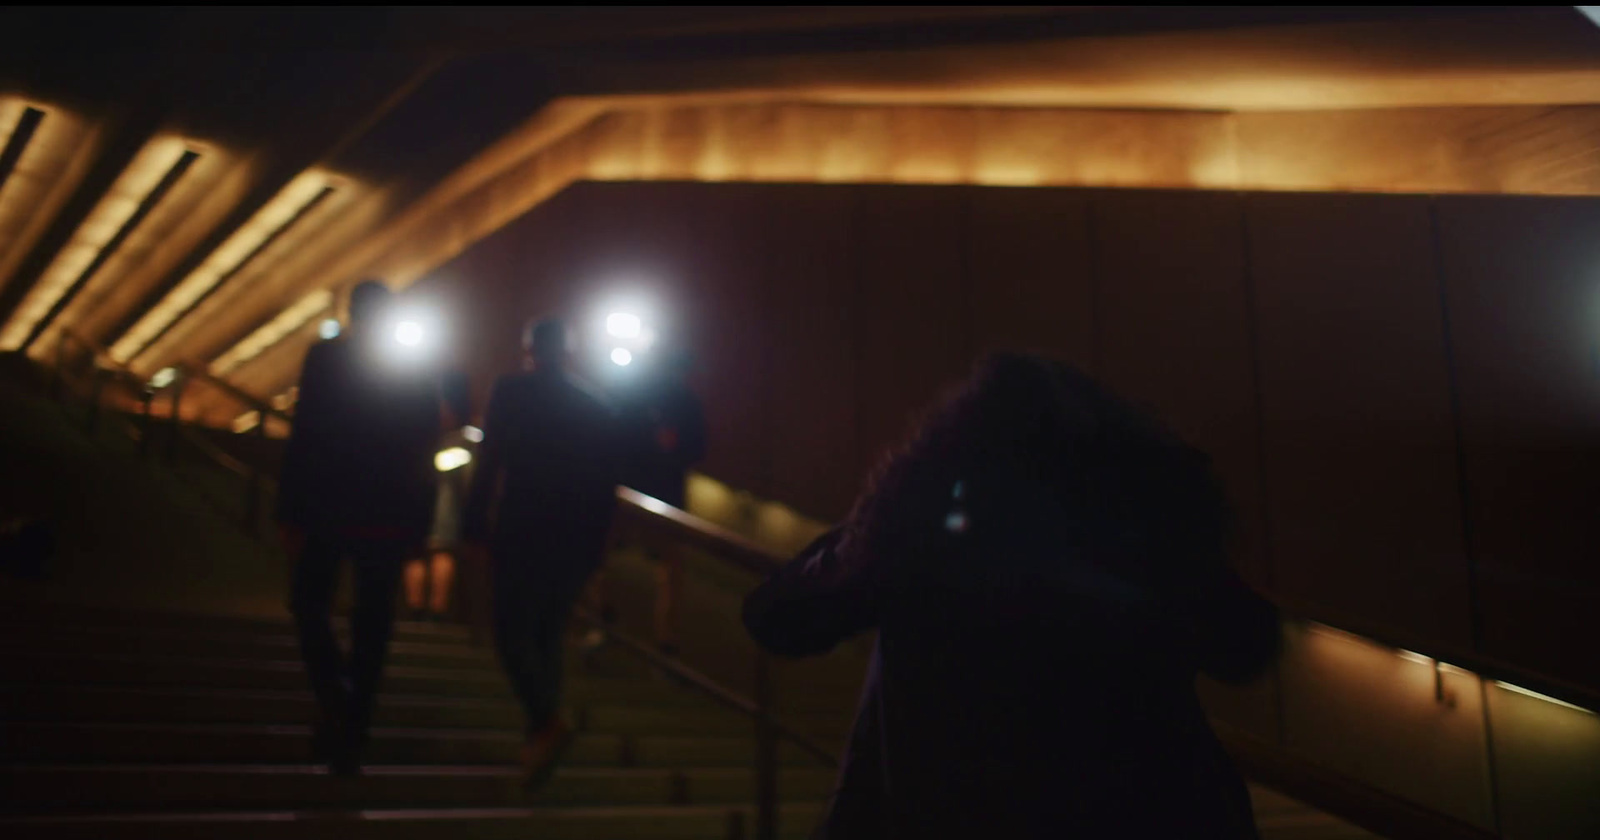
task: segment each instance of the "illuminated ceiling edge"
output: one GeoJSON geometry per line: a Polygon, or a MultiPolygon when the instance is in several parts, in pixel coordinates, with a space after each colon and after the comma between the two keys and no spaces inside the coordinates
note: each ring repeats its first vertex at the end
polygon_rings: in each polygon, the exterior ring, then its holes
{"type": "MultiPolygon", "coordinates": [[[[408,236],[511,170],[611,116],[640,114],[644,112],[716,104],[737,106],[741,104],[790,105],[847,110],[868,108],[893,109],[926,107],[893,103],[878,105],[759,100],[716,94],[711,95],[588,97],[554,100],[519,129],[461,168],[323,275],[330,289],[358,276],[384,276],[401,289],[475,243],[482,236],[455,237],[457,247],[426,265],[385,265],[408,236]]],[[[520,209],[519,216],[576,181],[595,177],[585,160],[584,170],[520,209]]],[[[1050,112],[1071,111],[1107,114],[1097,109],[983,106],[985,110],[1050,112]]],[[[265,348],[250,361],[254,365],[278,352],[279,344],[265,348]]],[[[1211,112],[1153,112],[1229,118],[1233,115],[1211,112]]],[[[646,173],[629,175],[622,180],[654,180],[660,177],[646,173]]],[[[1235,165],[1232,188],[1241,188],[1243,177],[1235,165]]],[[[892,183],[916,183],[914,178],[898,177],[892,183]]],[[[729,176],[728,181],[762,180],[729,176]]],[[[954,183],[947,180],[935,180],[928,183],[954,183]]],[[[1250,188],[1270,189],[1270,186],[1254,185],[1250,188]]]]}

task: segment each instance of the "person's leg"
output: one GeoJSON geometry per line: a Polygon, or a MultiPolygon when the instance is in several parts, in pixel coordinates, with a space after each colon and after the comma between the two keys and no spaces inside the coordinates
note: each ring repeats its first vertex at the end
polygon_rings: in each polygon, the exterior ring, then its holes
{"type": "Polygon", "coordinates": [[[338,541],[325,534],[309,534],[295,564],[291,586],[290,607],[294,618],[301,655],[317,705],[316,740],[315,748],[318,760],[327,760],[327,747],[345,724],[348,702],[344,660],[330,622],[330,615],[337,586],[341,549],[338,541]]]}
{"type": "MultiPolygon", "coordinates": [[[[526,714],[538,703],[543,694],[539,678],[541,649],[538,640],[541,634],[538,604],[540,593],[537,585],[524,570],[531,559],[520,551],[498,546],[493,563],[491,602],[491,622],[496,653],[513,691],[526,714]]],[[[525,717],[526,728],[530,733],[544,722],[525,717]]]]}
{"type": "Polygon", "coordinates": [[[444,618],[450,612],[451,598],[456,571],[454,556],[448,551],[433,551],[430,572],[431,587],[428,607],[434,618],[444,618]]]}
{"type": "Polygon", "coordinates": [[[521,756],[526,771],[525,786],[531,789],[542,786],[549,777],[572,740],[573,732],[560,713],[565,633],[574,607],[584,593],[593,561],[585,557],[583,565],[574,565],[570,552],[554,552],[543,559],[547,562],[539,589],[540,595],[534,621],[531,658],[524,699],[529,734],[521,756]]]}
{"type": "Polygon", "coordinates": [[[407,614],[412,617],[418,617],[427,606],[427,561],[421,557],[408,559],[404,567],[404,589],[407,614]]]}
{"type": "Polygon", "coordinates": [[[403,549],[398,543],[379,541],[363,541],[352,545],[356,568],[356,596],[352,617],[351,690],[348,734],[351,751],[357,755],[365,742],[394,624],[397,592],[405,560],[403,549]]]}

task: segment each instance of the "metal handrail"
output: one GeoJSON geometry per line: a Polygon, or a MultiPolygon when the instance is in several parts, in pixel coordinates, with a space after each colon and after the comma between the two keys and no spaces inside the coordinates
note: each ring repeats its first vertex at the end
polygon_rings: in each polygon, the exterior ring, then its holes
{"type": "Polygon", "coordinates": [[[693,687],[719,704],[752,718],[764,718],[776,733],[827,766],[838,767],[839,756],[816,743],[811,737],[794,729],[761,708],[757,701],[743,696],[700,671],[689,666],[677,657],[662,653],[646,642],[622,631],[607,623],[590,608],[580,607],[575,611],[578,617],[591,626],[604,632],[610,642],[616,643],[651,666],[670,674],[682,682],[693,687]]]}
{"type": "MultiPolygon", "coordinates": [[[[139,386],[142,406],[139,438],[141,450],[147,454],[154,423],[152,412],[156,397],[164,391],[170,396],[169,427],[167,438],[167,458],[173,460],[178,439],[186,441],[208,459],[245,480],[243,526],[248,533],[259,536],[263,495],[275,483],[265,470],[232,455],[182,423],[181,408],[185,387],[189,381],[199,381],[259,412],[258,434],[264,434],[266,417],[273,416],[292,422],[290,415],[274,408],[265,401],[205,371],[198,365],[184,363],[173,366],[174,376],[170,382],[159,386],[134,371],[130,365],[118,360],[102,345],[68,327],[62,330],[57,348],[56,373],[58,387],[64,384],[66,376],[66,351],[69,343],[75,343],[88,351],[98,370],[112,371],[129,383],[139,386]]],[[[90,424],[92,429],[98,418],[100,393],[97,379],[91,407],[90,424]]]]}

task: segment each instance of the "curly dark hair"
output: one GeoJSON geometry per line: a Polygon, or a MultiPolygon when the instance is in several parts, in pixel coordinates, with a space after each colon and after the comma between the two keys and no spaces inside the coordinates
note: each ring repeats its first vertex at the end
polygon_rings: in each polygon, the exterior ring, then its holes
{"type": "Polygon", "coordinates": [[[1065,363],[1031,355],[1002,353],[985,357],[972,375],[932,408],[905,443],[889,452],[869,479],[850,516],[840,549],[901,558],[935,551],[951,543],[947,517],[955,507],[974,511],[973,532],[963,545],[986,543],[985,516],[1014,530],[1015,512],[1030,495],[1048,500],[1049,513],[1035,518],[1070,520],[1087,555],[1124,563],[1135,561],[1143,571],[1163,578],[1200,560],[1221,562],[1228,518],[1224,498],[1205,457],[1148,414],[1117,397],[1094,379],[1065,363]]]}

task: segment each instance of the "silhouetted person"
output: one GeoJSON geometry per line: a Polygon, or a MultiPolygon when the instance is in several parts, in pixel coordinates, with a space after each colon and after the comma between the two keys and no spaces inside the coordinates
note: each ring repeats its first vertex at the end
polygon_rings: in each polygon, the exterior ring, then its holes
{"type": "Polygon", "coordinates": [[[286,450],[280,485],[278,517],[293,564],[291,602],[303,656],[319,709],[314,748],[319,758],[337,773],[357,773],[392,629],[397,591],[405,558],[424,543],[433,509],[435,474],[432,455],[441,429],[441,409],[435,381],[423,369],[395,360],[385,318],[393,296],[381,283],[366,281],[353,288],[350,300],[350,325],[344,337],[314,345],[305,360],[291,435],[286,450]],[[329,622],[341,564],[346,558],[353,564],[355,587],[349,660],[342,655],[329,622]]]}
{"type": "Polygon", "coordinates": [[[503,377],[493,387],[463,521],[465,540],[486,546],[492,567],[493,627],[499,656],[527,717],[523,757],[529,788],[543,784],[573,735],[558,713],[564,632],[576,601],[601,561],[615,504],[620,438],[613,409],[586,385],[567,372],[570,338],[562,322],[548,319],[529,327],[523,339],[530,356],[530,371],[503,377]]]}
{"type": "Polygon", "coordinates": [[[745,623],[759,643],[782,655],[813,656],[871,628],[879,635],[840,781],[819,837],[1250,838],[1256,835],[1247,790],[1211,730],[1195,693],[1197,672],[1242,682],[1266,668],[1276,654],[1280,633],[1275,609],[1243,585],[1225,566],[1225,504],[1205,459],[1071,368],[1030,356],[994,356],[876,472],[845,524],[821,538],[746,599],[745,623]]]}
{"type": "MultiPolygon", "coordinates": [[[[629,391],[621,409],[628,442],[624,476],[625,485],[680,509],[686,508],[686,483],[689,469],[706,457],[707,437],[701,402],[688,383],[692,357],[680,349],[667,352],[659,368],[629,391]]],[[[682,555],[669,547],[654,550],[657,567],[657,595],[655,609],[655,627],[657,643],[663,652],[674,656],[678,650],[678,623],[684,565],[682,555]]]]}

